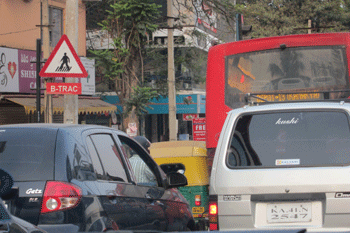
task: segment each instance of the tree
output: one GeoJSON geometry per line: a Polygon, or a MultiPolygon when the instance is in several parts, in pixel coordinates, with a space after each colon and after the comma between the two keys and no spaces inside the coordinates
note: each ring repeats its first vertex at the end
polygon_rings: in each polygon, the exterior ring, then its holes
{"type": "Polygon", "coordinates": [[[129,101],[133,93],[135,87],[143,83],[143,56],[142,52],[147,41],[147,35],[158,28],[153,22],[157,19],[159,13],[158,9],[160,7],[149,0],[106,0],[110,4],[107,8],[106,18],[99,24],[102,30],[106,30],[113,40],[112,47],[114,48],[110,50],[96,50],[90,52],[95,56],[98,66],[105,78],[112,79],[116,81],[116,91],[123,106],[123,127],[124,131],[131,122],[138,124],[138,116],[135,111],[137,107],[128,108],[130,105],[129,101]]]}
{"type": "MultiPolygon", "coordinates": [[[[312,33],[329,32],[335,32],[348,31],[350,26],[350,0],[233,0],[174,0],[177,9],[183,8],[198,15],[202,14],[197,6],[208,6],[203,8],[207,18],[213,25],[215,20],[220,20],[220,24],[225,24],[225,27],[229,33],[235,33],[236,14],[244,14],[244,25],[252,25],[253,31],[249,34],[254,38],[295,34],[303,34],[307,33],[308,21],[311,20],[312,24],[312,33]],[[216,12],[217,16],[214,20],[210,15],[212,11],[216,12]]],[[[186,18],[179,14],[179,18],[186,18]]],[[[220,38],[219,31],[216,35],[220,38]]]]}
{"type": "MultiPolygon", "coordinates": [[[[95,3],[91,3],[87,5],[90,19],[88,25],[88,29],[95,28],[108,31],[108,33],[113,39],[112,50],[92,50],[88,51],[96,58],[97,71],[107,83],[111,80],[116,83],[116,91],[123,106],[123,130],[125,130],[130,120],[127,115],[129,114],[133,122],[138,122],[137,118],[143,117],[141,116],[147,112],[143,111],[141,115],[137,114],[137,101],[134,101],[134,97],[143,93],[146,101],[147,96],[145,91],[141,91],[134,95],[135,90],[146,90],[143,83],[152,77],[148,74],[150,70],[157,79],[156,87],[159,94],[166,96],[168,91],[167,82],[167,50],[162,46],[154,46],[150,38],[152,32],[159,26],[163,26],[163,21],[158,17],[161,13],[159,10],[160,6],[156,5],[153,0],[146,1],[136,0],[126,1],[128,0],[106,0],[99,4],[95,3]],[[94,23],[97,20],[103,20],[98,24],[94,23]],[[103,13],[102,9],[108,13],[103,13]]],[[[195,48],[191,48],[192,45],[182,46],[175,48],[176,81],[178,86],[190,77],[192,82],[199,83],[205,81],[205,71],[206,53],[195,48]]],[[[176,45],[183,42],[184,38],[180,37],[175,39],[176,45]]]]}
{"type": "Polygon", "coordinates": [[[246,24],[250,24],[254,27],[250,35],[254,38],[295,34],[304,34],[308,32],[308,20],[311,20],[313,29],[311,33],[324,32],[335,32],[346,31],[349,29],[346,25],[349,20],[348,10],[345,8],[342,0],[329,0],[331,1],[313,0],[247,0],[239,5],[239,9],[244,15],[244,20],[246,24]]]}

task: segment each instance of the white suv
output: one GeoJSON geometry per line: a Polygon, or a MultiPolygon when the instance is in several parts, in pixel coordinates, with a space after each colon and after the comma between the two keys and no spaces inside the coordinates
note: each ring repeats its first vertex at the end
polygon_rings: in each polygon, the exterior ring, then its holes
{"type": "Polygon", "coordinates": [[[342,101],[326,102],[276,103],[257,106],[248,106],[230,111],[222,130],[214,158],[210,183],[210,228],[224,231],[236,229],[262,229],[303,228],[321,230],[350,230],[350,128],[349,124],[350,116],[350,104],[342,101]]]}

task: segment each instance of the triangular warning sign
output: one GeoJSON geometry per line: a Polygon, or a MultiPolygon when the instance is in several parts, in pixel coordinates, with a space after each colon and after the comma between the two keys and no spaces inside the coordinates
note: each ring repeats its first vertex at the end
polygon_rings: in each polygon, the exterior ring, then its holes
{"type": "Polygon", "coordinates": [[[65,77],[80,78],[84,78],[88,76],[88,74],[81,61],[74,49],[67,36],[64,33],[61,38],[50,55],[48,59],[45,63],[39,74],[42,77],[65,77]]]}

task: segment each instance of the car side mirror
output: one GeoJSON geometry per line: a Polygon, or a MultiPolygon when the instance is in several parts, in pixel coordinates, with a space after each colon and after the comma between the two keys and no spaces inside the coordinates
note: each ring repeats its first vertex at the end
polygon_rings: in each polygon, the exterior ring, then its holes
{"type": "Polygon", "coordinates": [[[173,188],[177,187],[186,186],[188,184],[187,179],[183,174],[176,172],[171,172],[167,174],[167,188],[173,188]]]}
{"type": "Polygon", "coordinates": [[[10,193],[11,190],[13,185],[13,179],[11,175],[2,169],[0,169],[0,197],[2,197],[9,193],[10,193]]]}

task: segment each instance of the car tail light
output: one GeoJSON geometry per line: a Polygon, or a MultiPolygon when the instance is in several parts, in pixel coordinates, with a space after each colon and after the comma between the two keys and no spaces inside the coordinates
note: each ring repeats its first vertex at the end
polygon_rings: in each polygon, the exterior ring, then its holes
{"type": "Polygon", "coordinates": [[[201,204],[201,195],[195,195],[195,204],[196,206],[200,206],[201,204]]]}
{"type": "Polygon", "coordinates": [[[218,217],[218,205],[217,196],[216,196],[212,195],[214,196],[209,196],[209,230],[214,231],[215,231],[219,230],[218,217]]]}
{"type": "Polygon", "coordinates": [[[68,209],[77,206],[82,196],[82,192],[80,188],[72,184],[64,182],[52,181],[48,181],[46,184],[45,190],[44,192],[41,213],[46,213],[51,212],[68,209]]]}

